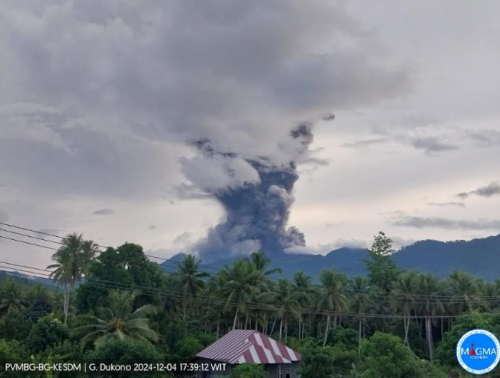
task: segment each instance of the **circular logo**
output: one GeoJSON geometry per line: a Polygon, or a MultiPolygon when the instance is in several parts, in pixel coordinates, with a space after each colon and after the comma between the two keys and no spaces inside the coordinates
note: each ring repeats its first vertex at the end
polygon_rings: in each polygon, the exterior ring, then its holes
{"type": "Polygon", "coordinates": [[[485,330],[477,329],[466,333],[462,336],[457,345],[456,352],[458,361],[464,370],[472,374],[478,375],[485,374],[493,370],[498,364],[500,360],[500,344],[497,338],[491,333],[485,330]]]}

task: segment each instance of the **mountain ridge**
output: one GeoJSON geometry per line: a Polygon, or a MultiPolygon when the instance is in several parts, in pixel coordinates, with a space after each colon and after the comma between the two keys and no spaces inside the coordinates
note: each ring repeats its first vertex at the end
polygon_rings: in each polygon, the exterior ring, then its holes
{"type": "MultiPolygon", "coordinates": [[[[393,254],[396,264],[402,269],[409,269],[425,273],[430,273],[440,278],[444,278],[455,270],[463,271],[486,280],[492,280],[500,278],[500,234],[492,236],[467,240],[448,241],[444,242],[430,239],[418,241],[400,249],[393,254]]],[[[283,275],[275,275],[275,278],[283,277],[291,278],[296,271],[303,271],[308,274],[316,281],[320,272],[325,269],[335,269],[351,277],[355,275],[366,275],[366,269],[361,260],[368,258],[367,249],[343,247],[331,251],[325,255],[313,254],[289,254],[282,252],[275,252],[268,255],[272,262],[269,269],[280,267],[283,271],[283,275]]],[[[50,287],[56,287],[55,283],[50,279],[23,274],[19,272],[5,271],[0,270],[0,280],[10,277],[20,280],[26,283],[40,283],[50,287]]],[[[214,260],[208,264],[201,263],[199,269],[213,274],[243,256],[214,260]]],[[[181,252],[159,264],[166,272],[173,272],[176,268],[175,263],[183,260],[186,254],[181,252]]]]}
{"type": "MultiPolygon", "coordinates": [[[[470,240],[440,241],[428,239],[415,242],[396,251],[393,255],[396,264],[402,269],[410,269],[425,273],[430,273],[441,278],[445,277],[455,270],[463,271],[488,280],[500,278],[500,234],[492,236],[470,240]]],[[[366,269],[361,260],[368,258],[367,249],[343,247],[329,252],[325,255],[301,254],[287,254],[283,252],[274,252],[267,255],[272,261],[270,268],[280,267],[283,271],[283,276],[289,278],[297,271],[302,270],[315,279],[323,269],[336,269],[349,276],[360,275],[366,275],[366,269]]],[[[242,256],[222,259],[210,262],[210,268],[217,270],[223,268],[225,264],[230,264],[242,256]]],[[[186,254],[180,253],[168,260],[169,262],[182,260],[186,254]]],[[[171,272],[174,268],[162,262],[163,269],[171,272]]],[[[208,268],[201,262],[201,268],[208,268]]]]}

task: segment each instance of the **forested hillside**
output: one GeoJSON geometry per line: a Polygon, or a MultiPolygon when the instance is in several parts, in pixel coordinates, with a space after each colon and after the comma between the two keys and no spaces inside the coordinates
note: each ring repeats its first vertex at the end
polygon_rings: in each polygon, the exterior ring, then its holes
{"type": "MultiPolygon", "coordinates": [[[[0,283],[0,368],[7,362],[52,361],[120,363],[187,362],[205,347],[232,329],[257,329],[303,354],[301,372],[303,378],[351,377],[395,378],[460,376],[455,354],[456,343],[463,333],[479,327],[500,334],[500,280],[489,282],[458,271],[442,279],[410,270],[401,271],[393,261],[391,241],[382,232],[376,237],[364,263],[368,277],[357,276],[350,278],[334,269],[322,270],[316,282],[298,267],[292,279],[274,279],[270,259],[260,251],[213,272],[203,269],[203,263],[190,256],[177,263],[174,273],[167,273],[157,264],[150,261],[139,245],[128,243],[100,252],[95,244],[77,235],[67,235],[61,248],[54,254],[50,277],[62,288],[58,293],[41,285],[29,285],[9,277],[0,283]],[[85,283],[76,288],[74,284],[86,276],[85,283]]],[[[76,377],[75,371],[52,376],[76,377]]],[[[167,373],[154,372],[147,376],[168,377],[167,373]]],[[[9,373],[8,377],[25,377],[26,373],[9,373]]],[[[259,377],[259,367],[248,367],[256,372],[251,377],[259,377]]],[[[127,377],[146,375],[127,373],[127,377]]],[[[247,377],[235,371],[235,377],[247,377]]]]}

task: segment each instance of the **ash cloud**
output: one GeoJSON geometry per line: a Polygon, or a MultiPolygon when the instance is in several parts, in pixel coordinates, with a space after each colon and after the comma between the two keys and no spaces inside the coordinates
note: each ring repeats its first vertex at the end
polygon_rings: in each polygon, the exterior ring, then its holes
{"type": "Polygon", "coordinates": [[[214,259],[222,255],[240,255],[259,250],[269,253],[280,252],[296,247],[304,247],[306,243],[304,234],[294,226],[287,227],[291,209],[294,202],[293,188],[299,177],[297,169],[297,160],[302,156],[307,155],[309,145],[313,142],[312,124],[303,123],[290,131],[287,142],[281,146],[295,152],[291,161],[281,165],[275,165],[264,157],[253,159],[242,159],[235,153],[218,151],[210,141],[205,140],[194,143],[200,154],[194,161],[205,161],[205,167],[194,166],[193,162],[184,161],[183,169],[186,177],[191,177],[199,188],[213,196],[223,207],[226,213],[226,220],[210,230],[206,238],[198,243],[194,250],[205,259],[214,259]],[[212,165],[220,168],[215,173],[215,178],[208,175],[194,176],[201,170],[212,165]],[[216,178],[219,185],[214,185],[216,178]]]}

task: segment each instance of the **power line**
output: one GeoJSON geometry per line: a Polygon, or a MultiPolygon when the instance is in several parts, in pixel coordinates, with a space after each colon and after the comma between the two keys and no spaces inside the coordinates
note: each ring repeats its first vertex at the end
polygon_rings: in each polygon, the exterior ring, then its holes
{"type": "MultiPolygon", "coordinates": [[[[221,305],[235,307],[242,303],[214,298],[203,298],[170,290],[164,290],[156,288],[147,287],[136,285],[123,284],[112,281],[100,279],[96,281],[89,281],[85,283],[92,287],[112,289],[137,290],[143,295],[158,296],[163,296],[167,298],[182,300],[193,299],[201,303],[208,305],[212,305],[215,303],[221,305]]],[[[304,307],[300,309],[301,313],[308,315],[338,315],[352,317],[401,319],[409,317],[404,315],[393,315],[370,313],[365,313],[345,312],[322,310],[315,308],[304,307]]],[[[271,307],[263,303],[246,301],[245,306],[251,310],[271,311],[271,307]]],[[[41,271],[48,271],[47,269],[43,269],[1,261],[0,263],[18,267],[23,267],[29,269],[41,271]]],[[[456,315],[432,315],[431,318],[456,318],[456,315]]],[[[427,315],[410,315],[409,318],[425,318],[427,315]]],[[[34,273],[28,270],[22,269],[16,269],[33,275],[34,273]]],[[[49,273],[36,273],[49,278],[50,274],[49,273]]],[[[0,267],[14,270],[14,268],[0,265],[0,267]]],[[[291,310],[292,308],[284,306],[281,308],[291,310]]],[[[490,315],[499,315],[497,312],[490,315]]]]}
{"type": "MultiPolygon", "coordinates": [[[[311,308],[301,308],[300,310],[303,315],[308,315],[329,316],[339,315],[343,317],[347,317],[369,319],[422,319],[427,317],[433,319],[443,319],[474,316],[473,314],[449,315],[394,315],[371,313],[362,313],[335,311],[322,310],[311,308]]],[[[199,302],[206,305],[211,305],[215,304],[224,305],[228,303],[227,301],[211,298],[203,298],[188,296],[175,292],[156,290],[137,290],[137,287],[123,284],[109,284],[98,282],[88,282],[87,284],[92,287],[107,289],[112,289],[135,290],[139,291],[140,295],[151,296],[163,296],[168,298],[181,300],[184,299],[195,299],[199,302]]],[[[245,307],[249,310],[273,311],[272,307],[253,302],[246,302],[245,307]]],[[[489,316],[499,316],[499,313],[492,312],[488,313],[482,313],[480,315],[489,316]]],[[[232,308],[238,306],[238,302],[230,302],[232,308]]],[[[281,307],[285,309],[292,309],[288,307],[281,307]]],[[[1,265],[0,268],[8,268],[1,265]]],[[[24,271],[29,273],[29,271],[24,271]]]]}
{"type": "MultiPolygon", "coordinates": [[[[434,300],[445,301],[453,301],[455,303],[467,303],[467,301],[459,298],[455,295],[445,295],[441,294],[433,295],[432,297],[420,295],[410,295],[407,301],[397,301],[396,304],[419,303],[427,303],[434,300]]],[[[64,237],[19,226],[1,222],[0,225],[2,225],[39,234],[55,237],[63,240],[64,237]]],[[[41,245],[3,236],[0,235],[0,238],[35,246],[56,251],[58,249],[41,245]]],[[[33,239],[51,242],[56,244],[63,245],[62,242],[51,241],[43,238],[35,237],[29,235],[3,229],[0,229],[2,231],[12,233],[17,235],[29,237],[33,239]]],[[[178,262],[146,254],[145,256],[162,260],[165,263],[177,267],[178,262]]],[[[479,299],[500,299],[500,295],[496,296],[475,296],[479,299]]],[[[347,295],[357,294],[351,290],[343,290],[338,293],[347,295]]],[[[403,294],[399,295],[390,294],[392,298],[407,298],[408,296],[403,294]]],[[[223,271],[223,269],[201,265],[197,265],[200,267],[204,267],[219,271],[223,271]]],[[[385,299],[379,303],[389,302],[385,297],[382,293],[379,297],[385,299]]],[[[48,271],[47,269],[43,269],[23,266],[29,268],[44,271],[48,271]]],[[[111,247],[105,247],[95,244],[99,247],[104,248],[113,248],[111,247]]],[[[270,278],[270,280],[275,282],[279,280],[270,278]]],[[[98,250],[98,253],[102,253],[103,251],[98,250]]],[[[392,304],[395,301],[390,301],[392,304]]]]}
{"type": "MultiPolygon", "coordinates": [[[[34,229],[27,228],[7,223],[0,222],[0,226],[1,225],[30,232],[37,234],[40,234],[57,238],[64,240],[64,237],[57,235],[49,233],[34,230],[34,229]]],[[[28,237],[34,239],[57,244],[64,245],[62,242],[51,241],[46,239],[25,234],[17,233],[16,232],[3,229],[0,229],[2,231],[19,235],[28,237]]],[[[144,255],[148,257],[154,259],[163,261],[163,263],[173,263],[177,266],[178,261],[173,261],[167,258],[146,254],[144,255]]],[[[208,269],[219,271],[224,270],[219,268],[199,264],[198,266],[208,269]]],[[[97,247],[106,249],[114,247],[107,246],[103,246],[96,243],[95,244],[97,247]]],[[[15,240],[11,239],[9,240],[22,242],[24,241],[15,240]]],[[[105,251],[98,250],[98,253],[102,253],[105,251]]],[[[54,250],[58,250],[53,248],[43,247],[54,250]]],[[[8,239],[10,238],[2,237],[8,239]]],[[[23,242],[29,244],[31,243],[23,242]]]]}
{"type": "Polygon", "coordinates": [[[29,245],[35,246],[51,250],[57,251],[57,249],[55,248],[49,247],[34,243],[32,243],[16,239],[3,236],[0,235],[0,238],[5,239],[12,241],[23,243],[29,245]]]}
{"type": "MultiPolygon", "coordinates": [[[[408,298],[408,300],[404,301],[397,302],[401,304],[414,303],[427,303],[433,300],[445,301],[449,301],[454,300],[455,303],[468,302],[456,297],[456,295],[450,295],[436,294],[431,297],[420,295],[409,295],[401,294],[399,295],[391,294],[391,298],[408,298]]],[[[9,240],[35,246],[53,250],[57,250],[57,249],[49,247],[12,238],[5,237],[0,235],[0,238],[8,239],[9,240]]],[[[357,293],[350,290],[341,290],[338,294],[344,294],[351,295],[357,293]]],[[[386,303],[390,300],[385,299],[386,295],[381,294],[377,296],[384,299],[380,303],[386,303]]],[[[47,269],[43,269],[31,267],[27,268],[40,270],[44,271],[48,271],[47,269]]],[[[493,299],[500,299],[500,295],[498,296],[489,296],[493,299]]],[[[476,296],[480,299],[487,299],[487,296],[476,296]]],[[[165,261],[165,262],[176,265],[175,262],[169,261],[165,261]]],[[[278,279],[272,279],[270,280],[276,282],[278,279]]],[[[375,295],[373,293],[369,295],[372,297],[375,295]]],[[[390,301],[392,304],[395,301],[390,301]]],[[[364,293],[367,295],[369,293],[364,293]]]]}
{"type": "Polygon", "coordinates": [[[8,230],[1,228],[0,227],[0,231],[8,233],[26,237],[34,239],[52,243],[60,245],[63,245],[63,243],[55,241],[33,236],[26,234],[8,230]]]}

